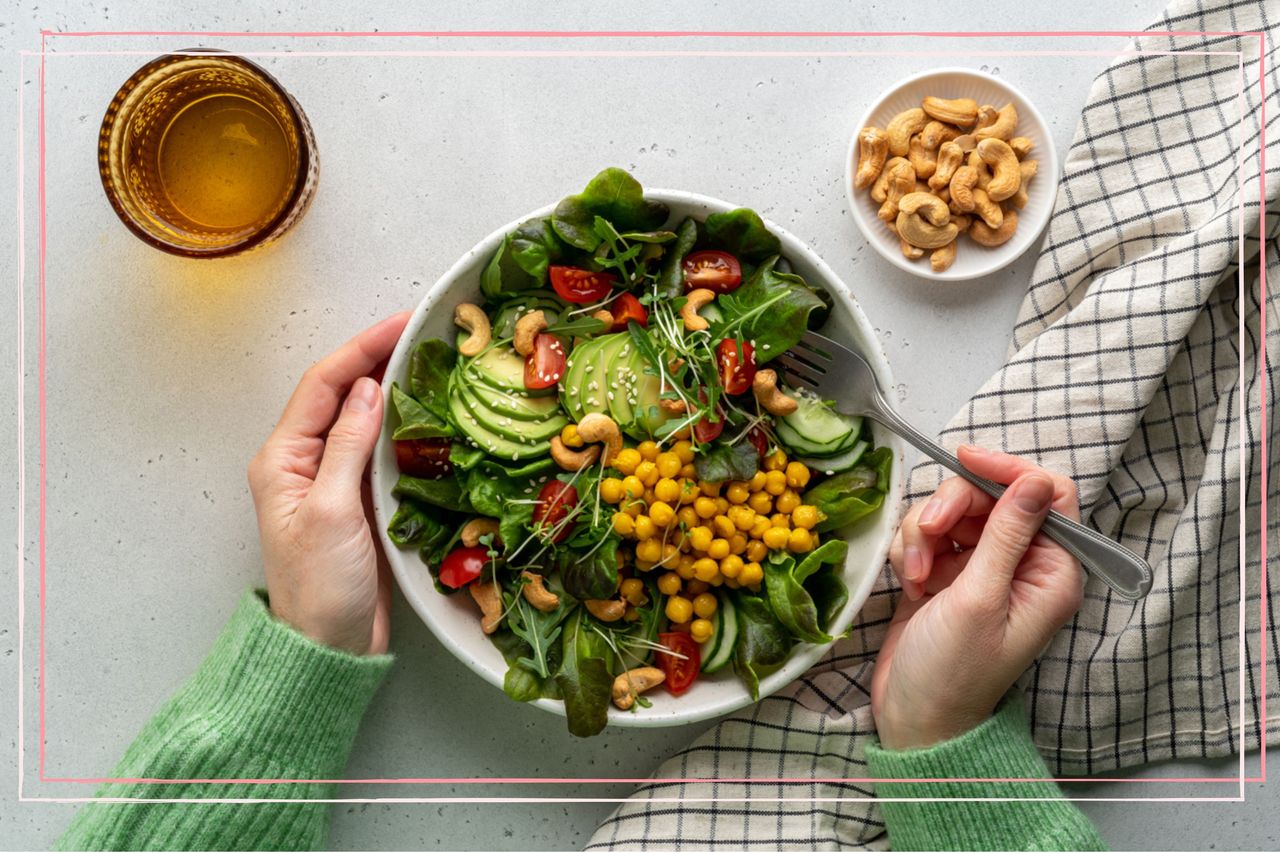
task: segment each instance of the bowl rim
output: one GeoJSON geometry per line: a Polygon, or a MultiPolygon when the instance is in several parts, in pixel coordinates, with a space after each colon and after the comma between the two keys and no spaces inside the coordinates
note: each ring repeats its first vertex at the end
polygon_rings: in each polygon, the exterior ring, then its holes
{"type": "MultiPolygon", "coordinates": [[[[444,647],[476,674],[501,691],[504,673],[495,672],[468,650],[475,640],[471,634],[461,639],[439,628],[420,591],[431,586],[409,575],[408,554],[416,560],[416,551],[402,551],[389,540],[386,529],[397,502],[389,492],[398,472],[383,464],[385,444],[389,439],[388,421],[385,417],[371,461],[370,480],[374,513],[380,540],[398,587],[416,614],[444,647]]],[[[762,700],[801,676],[829,652],[833,644],[819,645],[799,643],[785,665],[759,680],[760,700],[752,700],[747,690],[687,708],[677,705],[660,713],[631,714],[609,708],[608,727],[664,728],[701,721],[736,711],[762,700]]],[[[382,382],[385,411],[390,408],[390,385],[402,375],[410,352],[417,343],[431,311],[459,284],[478,256],[489,258],[508,233],[525,221],[552,213],[554,203],[529,212],[497,228],[467,251],[433,283],[415,309],[387,363],[382,382]]],[[[780,238],[784,257],[801,258],[816,271],[860,335],[873,346],[867,357],[885,387],[893,387],[892,373],[882,343],[849,288],[809,246],[772,220],[761,217],[767,227],[780,238]]],[[[849,629],[870,596],[871,590],[880,576],[892,538],[891,530],[882,535],[856,587],[850,586],[848,602],[829,632],[838,637],[849,629]]],[[[885,428],[881,442],[895,451],[890,486],[880,511],[897,519],[905,486],[905,442],[885,428]]],[[[713,197],[685,191],[646,187],[645,196],[665,203],[727,211],[737,206],[713,197]]],[[[566,714],[562,701],[544,698],[525,703],[562,716],[566,714]]]]}
{"type": "Polygon", "coordinates": [[[1048,123],[1033,102],[1015,85],[989,73],[967,67],[949,66],[929,69],[903,78],[881,92],[862,113],[853,129],[845,155],[844,188],[851,215],[863,237],[877,253],[894,265],[924,280],[938,282],[970,281],[1000,271],[1018,259],[1035,244],[1051,218],[1059,182],[1059,161],[1048,123]],[[909,261],[899,252],[884,243],[875,229],[878,223],[868,218],[863,207],[863,201],[854,190],[853,181],[858,152],[858,135],[884,103],[903,89],[934,77],[957,75],[978,79],[1004,91],[1010,100],[1019,103],[1019,116],[1029,115],[1044,137],[1043,153],[1036,158],[1042,167],[1037,172],[1036,179],[1049,179],[1048,203],[1034,218],[1024,221],[1020,212],[1018,235],[1013,241],[990,252],[990,262],[969,272],[952,269],[937,274],[926,264],[909,261]]]}

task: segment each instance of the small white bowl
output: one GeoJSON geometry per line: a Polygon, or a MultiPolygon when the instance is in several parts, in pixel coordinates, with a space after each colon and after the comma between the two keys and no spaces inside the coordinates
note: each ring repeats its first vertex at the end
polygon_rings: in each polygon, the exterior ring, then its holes
{"type": "MultiPolygon", "coordinates": [[[[402,550],[389,540],[385,530],[399,503],[390,493],[399,474],[391,438],[393,417],[387,417],[374,453],[371,468],[372,497],[379,534],[397,582],[411,606],[445,647],[469,667],[500,690],[507,666],[499,651],[480,630],[478,610],[467,594],[443,595],[435,589],[427,568],[414,549],[402,550]]],[[[431,287],[411,318],[386,367],[382,389],[388,408],[391,381],[405,381],[410,353],[421,340],[434,336],[451,340],[455,332],[452,321],[453,306],[462,301],[480,301],[479,281],[481,272],[506,235],[521,222],[551,213],[551,205],[499,228],[466,253],[431,287]]],[[[834,637],[846,631],[867,599],[883,564],[897,521],[904,477],[904,442],[884,427],[876,429],[877,444],[889,446],[895,452],[890,488],[880,512],[853,527],[844,575],[850,598],[829,629],[834,637]]],[[[783,254],[796,272],[811,283],[828,289],[836,303],[825,332],[860,349],[872,366],[883,388],[894,387],[889,365],[873,329],[847,287],[811,249],[776,223],[764,221],[782,243],[783,254]]],[[[653,706],[632,714],[609,707],[610,726],[660,727],[686,724],[735,711],[752,703],[748,690],[729,668],[713,676],[699,678],[688,692],[676,698],[659,689],[648,696],[653,706]]],[[[645,196],[668,204],[674,223],[691,214],[700,218],[736,207],[719,200],[686,192],[646,189],[645,196]]],[[[800,643],[784,666],[760,681],[760,696],[766,696],[786,685],[812,666],[830,647],[800,643]]],[[[532,704],[563,716],[563,702],[543,698],[532,704]]]]}
{"type": "Polygon", "coordinates": [[[845,187],[854,220],[870,244],[889,262],[922,278],[938,281],[964,281],[988,275],[1010,264],[1036,242],[1050,218],[1058,187],[1059,163],[1048,127],[1042,115],[1020,91],[1002,80],[983,72],[962,68],[945,68],[927,71],[905,79],[881,95],[863,115],[853,129],[845,166],[845,187]],[[930,268],[928,252],[918,261],[907,260],[901,252],[899,240],[877,216],[880,205],[872,200],[868,190],[854,190],[853,178],[858,158],[858,132],[868,125],[884,128],[893,117],[904,110],[920,106],[924,98],[931,95],[951,99],[965,97],[1000,108],[1012,101],[1020,117],[1015,135],[1029,137],[1035,145],[1029,157],[1038,161],[1038,172],[1028,186],[1028,204],[1018,212],[1019,222],[1013,237],[1001,246],[986,249],[961,234],[956,260],[948,270],[937,274],[930,268]]]}

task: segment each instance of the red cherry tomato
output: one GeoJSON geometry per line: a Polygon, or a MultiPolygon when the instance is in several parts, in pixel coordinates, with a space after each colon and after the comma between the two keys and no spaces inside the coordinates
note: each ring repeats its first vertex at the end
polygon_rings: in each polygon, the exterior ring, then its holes
{"type": "Polygon", "coordinates": [[[532,516],[535,527],[541,528],[546,533],[560,526],[551,541],[557,543],[564,541],[571,533],[576,523],[572,521],[562,525],[563,520],[578,503],[579,496],[574,486],[553,479],[546,483],[539,492],[532,516]]]}
{"type": "Polygon", "coordinates": [[[393,442],[398,466],[400,471],[411,476],[429,479],[437,479],[452,473],[452,464],[450,460],[451,445],[448,439],[437,438],[399,440],[393,442]]]}
{"type": "Polygon", "coordinates": [[[706,288],[718,293],[727,293],[737,288],[742,282],[741,266],[735,256],[725,252],[712,250],[704,250],[689,254],[683,261],[683,269],[686,292],[699,288],[706,288]]]}
{"type": "Polygon", "coordinates": [[[693,431],[696,441],[700,443],[709,443],[719,437],[724,430],[725,420],[723,412],[717,412],[719,419],[713,422],[706,415],[694,425],[693,431]]]}
{"type": "Polygon", "coordinates": [[[564,373],[568,361],[563,342],[553,334],[539,333],[534,340],[534,348],[525,359],[524,384],[527,389],[542,389],[551,387],[557,384],[564,373]]]}
{"type": "Polygon", "coordinates": [[[722,386],[729,395],[741,394],[751,389],[752,383],[756,373],[756,364],[753,345],[749,342],[726,338],[718,344],[717,353],[722,386]]]}
{"type": "Polygon", "coordinates": [[[598,272],[569,266],[549,266],[549,273],[552,286],[559,297],[570,303],[583,304],[591,303],[603,299],[610,292],[617,277],[613,273],[602,271],[598,272]]]}
{"type": "Polygon", "coordinates": [[[629,321],[634,321],[643,327],[647,327],[648,314],[645,308],[635,296],[629,293],[623,293],[614,300],[612,307],[613,320],[610,331],[615,332],[627,331],[629,321]]]}
{"type": "Polygon", "coordinates": [[[489,561],[488,548],[482,545],[467,547],[459,547],[450,552],[440,564],[439,579],[442,584],[453,589],[462,588],[480,576],[485,564],[489,561]]]}
{"type": "Polygon", "coordinates": [[[699,673],[701,665],[700,649],[698,644],[688,633],[676,632],[659,633],[659,642],[683,658],[661,651],[656,652],[656,662],[666,675],[664,684],[671,695],[679,695],[687,691],[696,679],[699,673]]]}
{"type": "Polygon", "coordinates": [[[746,437],[756,450],[761,460],[765,458],[768,452],[769,442],[767,435],[759,426],[751,428],[748,432],[746,437]]]}

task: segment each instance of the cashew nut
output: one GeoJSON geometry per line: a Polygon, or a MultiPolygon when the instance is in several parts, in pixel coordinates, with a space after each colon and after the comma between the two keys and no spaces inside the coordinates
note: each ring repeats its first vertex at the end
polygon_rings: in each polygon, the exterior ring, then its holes
{"type": "Polygon", "coordinates": [[[958,130],[952,126],[936,120],[927,123],[920,134],[921,141],[925,148],[932,151],[938,150],[941,145],[956,138],[959,134],[958,130]]]}
{"type": "Polygon", "coordinates": [[[612,326],[614,317],[608,310],[600,309],[593,312],[590,316],[594,319],[598,320],[612,326]]]}
{"type": "Polygon", "coordinates": [[[958,212],[965,213],[973,211],[974,207],[973,191],[978,179],[977,170],[970,166],[966,165],[956,169],[949,186],[951,198],[950,207],[958,212]]]}
{"type": "Polygon", "coordinates": [[[951,222],[956,225],[960,233],[966,233],[972,224],[972,217],[967,214],[952,214],[951,222]]]}
{"type": "Polygon", "coordinates": [[[968,232],[971,239],[978,244],[988,247],[993,247],[1001,245],[1012,237],[1017,225],[1018,216],[1017,211],[1011,209],[1003,213],[1002,221],[998,228],[992,228],[985,222],[981,220],[974,221],[968,232]]]}
{"type": "Polygon", "coordinates": [[[1038,170],[1038,161],[1029,159],[1020,162],[1020,184],[1017,192],[1010,198],[1010,202],[1014,208],[1021,209],[1028,203],[1027,184],[1036,174],[1038,170]]]}
{"type": "Polygon", "coordinates": [[[991,178],[991,174],[986,163],[975,149],[969,153],[967,163],[970,167],[974,168],[977,174],[977,187],[986,191],[991,178]]]}
{"type": "Polygon", "coordinates": [[[858,136],[858,163],[854,181],[855,189],[865,189],[875,181],[883,168],[888,151],[887,139],[885,133],[879,127],[869,126],[862,129],[858,136]]]}
{"type": "Polygon", "coordinates": [[[620,599],[601,600],[597,599],[588,599],[583,603],[590,614],[601,621],[608,622],[617,621],[624,616],[626,608],[626,602],[620,599]]]}
{"type": "Polygon", "coordinates": [[[932,118],[940,121],[962,126],[970,126],[977,117],[979,108],[975,100],[967,98],[950,99],[928,96],[923,99],[922,107],[924,112],[932,118]]]}
{"type": "Polygon", "coordinates": [[[890,120],[885,130],[889,149],[892,154],[898,156],[905,156],[908,152],[910,138],[921,131],[927,122],[927,116],[922,108],[911,108],[900,113],[890,120]]]}
{"type": "Polygon", "coordinates": [[[470,303],[460,303],[455,306],[454,317],[455,325],[470,332],[470,336],[458,347],[458,352],[464,356],[471,357],[479,354],[491,342],[491,325],[486,315],[478,306],[470,303]]]}
{"type": "Polygon", "coordinates": [[[534,342],[538,334],[549,326],[542,310],[535,310],[520,317],[515,324],[513,346],[516,352],[522,356],[527,356],[534,350],[534,342]]]}
{"type": "Polygon", "coordinates": [[[886,162],[878,177],[872,186],[869,195],[877,203],[882,204],[887,198],[888,187],[891,176],[891,171],[900,163],[905,164],[909,162],[903,157],[893,157],[886,162]]]}
{"type": "Polygon", "coordinates": [[[995,123],[998,116],[998,112],[995,107],[988,105],[983,105],[979,107],[974,123],[971,128],[971,133],[976,135],[976,131],[990,126],[995,123]]]}
{"type": "Polygon", "coordinates": [[[522,590],[522,595],[534,608],[542,612],[552,612],[559,606],[559,597],[545,588],[543,575],[525,570],[521,572],[521,577],[527,581],[522,590]]]}
{"type": "Polygon", "coordinates": [[[929,188],[936,192],[940,192],[948,187],[955,172],[963,163],[965,155],[962,149],[953,140],[942,143],[937,155],[935,171],[928,181],[929,188]]]}
{"type": "Polygon", "coordinates": [[[673,415],[677,415],[687,412],[687,404],[682,399],[666,398],[659,399],[659,406],[663,411],[673,415]]]}
{"type": "Polygon", "coordinates": [[[496,545],[498,541],[496,537],[499,531],[499,524],[496,519],[480,517],[476,517],[468,521],[462,528],[459,535],[460,540],[464,546],[473,547],[480,544],[480,537],[491,534],[496,538],[492,540],[496,545]]]}
{"type": "Polygon", "coordinates": [[[1006,141],[1011,138],[1018,122],[1018,117],[1016,109],[1010,102],[999,110],[994,120],[988,125],[978,128],[974,132],[974,136],[979,141],[990,138],[997,138],[1006,141]]]}
{"type": "Polygon", "coordinates": [[[712,290],[704,288],[697,288],[687,293],[685,303],[680,312],[686,330],[692,332],[703,331],[709,328],[709,322],[697,314],[700,309],[714,300],[716,295],[712,290]]]}
{"type": "Polygon", "coordinates": [[[618,424],[610,417],[601,413],[595,412],[585,415],[578,424],[578,434],[586,444],[600,443],[604,444],[603,463],[608,466],[623,448],[623,438],[618,424]]]}
{"type": "Polygon", "coordinates": [[[468,589],[472,598],[480,608],[482,612],[481,627],[484,634],[491,634],[496,631],[501,621],[503,609],[498,584],[491,582],[482,582],[477,580],[468,585],[468,589]]]}
{"type": "Polygon", "coordinates": [[[918,133],[909,140],[908,159],[914,169],[917,180],[923,180],[929,177],[934,173],[936,166],[936,155],[934,151],[926,148],[918,133]]]}
{"type": "Polygon", "coordinates": [[[891,222],[896,219],[899,200],[905,195],[913,191],[915,187],[915,171],[909,161],[904,161],[895,165],[888,182],[886,198],[877,214],[884,222],[891,222]]]}
{"type": "Polygon", "coordinates": [[[900,214],[919,214],[932,224],[940,226],[950,221],[950,212],[945,202],[929,192],[913,192],[903,197],[899,204],[900,214]]]}
{"type": "Polygon", "coordinates": [[[930,261],[931,267],[934,272],[943,272],[951,266],[956,258],[958,246],[958,239],[953,241],[941,247],[934,249],[930,255],[930,261]]]}
{"type": "Polygon", "coordinates": [[[974,211],[989,228],[996,229],[1000,227],[1003,220],[1004,214],[999,204],[991,201],[986,191],[975,188],[973,191],[974,211]]]}
{"type": "Polygon", "coordinates": [[[550,453],[554,461],[565,471],[577,472],[593,464],[598,460],[600,453],[600,446],[592,445],[581,450],[571,449],[558,434],[550,439],[550,453]]]}
{"type": "Polygon", "coordinates": [[[966,154],[972,151],[976,148],[977,141],[972,134],[962,134],[953,140],[966,154]]]}
{"type": "Polygon", "coordinates": [[[755,375],[752,386],[753,393],[759,405],[772,415],[779,416],[784,416],[794,413],[798,407],[797,401],[780,390],[777,386],[777,373],[772,369],[758,370],[755,375]]]}
{"type": "Polygon", "coordinates": [[[1028,137],[1018,136],[1008,140],[1008,144],[1015,154],[1020,160],[1025,159],[1035,145],[1028,137]]]}
{"type": "Polygon", "coordinates": [[[930,193],[921,192],[908,194],[900,202],[900,211],[896,222],[899,236],[914,246],[924,249],[937,249],[953,241],[958,233],[958,227],[949,223],[950,212],[946,203],[930,193]]]}
{"type": "Polygon", "coordinates": [[[662,683],[665,679],[665,674],[662,670],[655,667],[639,667],[623,673],[616,677],[612,687],[612,700],[614,705],[621,710],[628,710],[633,706],[638,695],[662,683]]]}
{"type": "Polygon", "coordinates": [[[999,202],[1011,197],[1016,193],[1021,182],[1019,161],[1012,148],[1003,140],[996,138],[987,138],[979,142],[976,151],[985,163],[991,167],[992,175],[985,190],[993,202],[999,202]]]}

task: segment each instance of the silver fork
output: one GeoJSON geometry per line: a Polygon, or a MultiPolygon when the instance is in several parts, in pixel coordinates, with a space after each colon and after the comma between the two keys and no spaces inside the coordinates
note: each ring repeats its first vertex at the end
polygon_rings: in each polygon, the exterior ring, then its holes
{"type": "MultiPolygon", "coordinates": [[[[905,421],[888,403],[870,365],[854,350],[814,332],[806,332],[800,343],[778,358],[777,362],[793,385],[810,388],[825,398],[835,398],[839,409],[847,414],[868,417],[887,427],[942,465],[976,485],[989,495],[997,498],[1006,490],[1004,486],[973,474],[955,457],[905,421]]],[[[1152,584],[1152,570],[1144,559],[1094,530],[1051,510],[1042,527],[1043,532],[1074,555],[1087,570],[1099,577],[1125,599],[1138,600],[1148,593],[1152,584]]]]}

